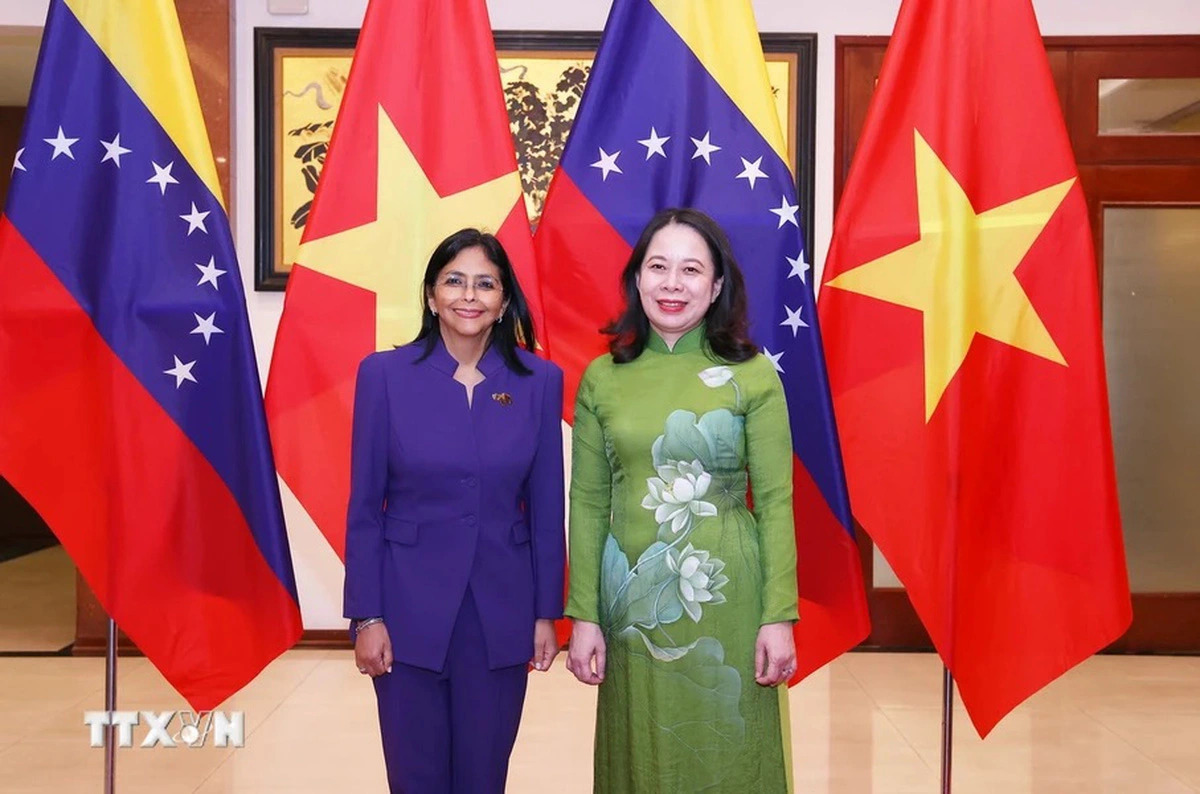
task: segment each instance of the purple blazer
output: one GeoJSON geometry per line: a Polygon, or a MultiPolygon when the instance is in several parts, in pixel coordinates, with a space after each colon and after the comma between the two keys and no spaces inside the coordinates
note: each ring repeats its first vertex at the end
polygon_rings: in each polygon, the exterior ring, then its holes
{"type": "Polygon", "coordinates": [[[418,362],[423,343],[371,354],[359,366],[353,422],[351,481],[346,540],[344,615],[352,619],[382,615],[387,626],[396,662],[441,672],[451,633],[468,585],[483,623],[490,666],[496,668],[526,663],[532,658],[534,619],[562,617],[564,593],[564,491],[561,416],[563,374],[557,366],[522,350],[518,354],[533,375],[519,375],[508,368],[497,351],[489,348],[477,366],[486,379],[477,385],[469,408],[464,386],[452,378],[458,364],[439,340],[430,357],[418,362]]]}

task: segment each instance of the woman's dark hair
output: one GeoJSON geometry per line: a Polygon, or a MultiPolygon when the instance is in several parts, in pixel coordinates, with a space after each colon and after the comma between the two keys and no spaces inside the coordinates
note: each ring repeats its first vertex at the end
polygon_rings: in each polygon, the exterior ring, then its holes
{"type": "Polygon", "coordinates": [[[715,268],[714,279],[724,279],[719,295],[705,313],[707,349],[718,358],[734,363],[749,360],[759,351],[749,336],[746,293],[743,276],[734,256],[730,242],[721,227],[709,216],[697,210],[688,208],[670,208],[658,212],[644,228],[621,274],[621,284],[625,305],[624,312],[601,331],[610,336],[610,351],[616,363],[627,363],[637,358],[644,350],[650,333],[650,324],[642,305],[637,283],[640,270],[652,239],[657,232],[671,224],[685,225],[696,231],[706,242],[715,268]]]}
{"type": "Polygon", "coordinates": [[[519,374],[528,375],[533,373],[518,357],[517,350],[520,346],[533,353],[536,346],[532,320],[527,302],[520,288],[510,261],[502,245],[494,235],[472,228],[465,228],[450,235],[434,249],[426,269],[420,298],[422,309],[421,327],[413,343],[424,342],[424,349],[418,361],[428,357],[435,348],[440,336],[439,321],[429,307],[429,297],[435,290],[438,276],[444,267],[465,250],[478,247],[490,262],[499,269],[502,292],[507,304],[498,322],[493,327],[489,345],[495,347],[508,367],[519,374]]]}

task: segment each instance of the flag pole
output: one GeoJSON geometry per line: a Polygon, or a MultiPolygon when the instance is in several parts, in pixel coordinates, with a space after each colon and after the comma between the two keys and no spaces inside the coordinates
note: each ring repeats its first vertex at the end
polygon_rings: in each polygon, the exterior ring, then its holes
{"type": "Polygon", "coordinates": [[[115,794],[115,756],[116,746],[115,723],[113,719],[116,706],[117,627],[114,619],[109,616],[107,634],[105,678],[105,707],[108,719],[105,729],[105,777],[104,790],[105,794],[115,794]]]}
{"type": "Polygon", "coordinates": [[[948,668],[944,666],[943,671],[942,733],[941,756],[941,794],[950,794],[951,789],[953,714],[954,692],[954,683],[952,675],[948,668]]]}

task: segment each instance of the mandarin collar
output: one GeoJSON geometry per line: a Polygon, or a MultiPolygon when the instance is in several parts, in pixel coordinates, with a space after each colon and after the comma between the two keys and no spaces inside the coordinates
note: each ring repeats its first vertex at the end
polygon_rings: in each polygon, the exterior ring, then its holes
{"type": "Polygon", "coordinates": [[[666,343],[657,332],[651,328],[647,342],[647,348],[653,351],[666,354],[680,354],[700,350],[706,338],[706,324],[702,321],[697,327],[687,332],[677,340],[673,348],[669,348],[666,343]]]}
{"type": "MultiPolygon", "coordinates": [[[[453,377],[459,366],[459,362],[450,354],[439,332],[436,337],[434,348],[426,360],[439,370],[453,377]]],[[[480,372],[486,377],[491,377],[504,367],[504,360],[494,344],[490,341],[477,366],[480,372]]]]}

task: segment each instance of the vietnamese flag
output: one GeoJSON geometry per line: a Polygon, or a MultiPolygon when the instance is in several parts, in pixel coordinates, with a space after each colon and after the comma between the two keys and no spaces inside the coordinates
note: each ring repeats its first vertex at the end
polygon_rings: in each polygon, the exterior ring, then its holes
{"type": "Polygon", "coordinates": [[[854,513],[894,568],[949,670],[980,736],[1032,693],[1120,636],[1131,622],[1131,607],[1120,526],[1101,343],[1097,273],[1085,202],[1030,0],[904,0],[838,211],[824,275],[819,312],[854,513]]]}
{"type": "Polygon", "coordinates": [[[419,327],[423,300],[421,284],[428,258],[438,243],[452,232],[471,225],[497,234],[513,262],[536,321],[540,320],[540,302],[528,225],[485,0],[372,0],[368,7],[313,207],[289,281],[266,391],[267,411],[279,472],[339,556],[344,559],[345,521],[349,489],[351,419],[357,366],[367,354],[412,341],[419,327]]]}

